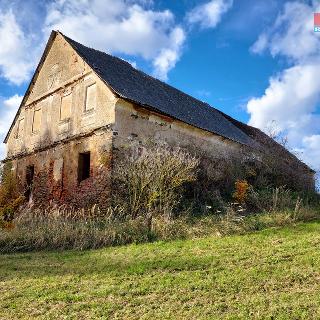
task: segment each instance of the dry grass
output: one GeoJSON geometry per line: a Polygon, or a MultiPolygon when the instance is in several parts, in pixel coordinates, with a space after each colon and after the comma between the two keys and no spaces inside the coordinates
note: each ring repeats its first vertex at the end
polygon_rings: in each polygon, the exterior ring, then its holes
{"type": "Polygon", "coordinates": [[[36,210],[26,210],[15,219],[11,228],[0,230],[0,253],[8,252],[43,250],[59,250],[72,249],[81,250],[135,243],[151,242],[157,240],[166,240],[194,238],[209,236],[224,236],[234,234],[242,234],[272,227],[291,225],[301,221],[309,221],[319,219],[320,213],[318,209],[300,208],[298,212],[292,210],[274,211],[253,215],[243,216],[232,208],[228,207],[226,213],[218,215],[209,215],[198,218],[186,215],[170,220],[162,215],[155,216],[150,220],[143,217],[119,219],[115,219],[112,209],[109,214],[101,216],[93,210],[88,212],[82,210],[76,211],[67,211],[62,208],[44,211],[36,210]]]}
{"type": "Polygon", "coordinates": [[[81,250],[106,246],[130,243],[137,241],[144,242],[150,240],[146,224],[140,219],[120,221],[113,220],[107,215],[103,216],[91,215],[87,212],[81,210],[75,211],[68,211],[61,209],[41,210],[25,210],[14,220],[12,229],[6,230],[2,230],[0,234],[0,252],[31,251],[31,250],[56,249],[60,250],[69,249],[74,249],[81,250]]]}

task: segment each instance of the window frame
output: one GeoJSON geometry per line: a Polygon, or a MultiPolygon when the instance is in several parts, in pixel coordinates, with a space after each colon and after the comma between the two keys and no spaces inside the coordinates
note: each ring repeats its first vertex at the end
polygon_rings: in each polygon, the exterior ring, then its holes
{"type": "Polygon", "coordinates": [[[32,134],[36,134],[35,135],[40,133],[41,129],[42,119],[42,115],[41,111],[42,111],[41,105],[40,107],[34,108],[33,112],[32,121],[32,129],[31,127],[32,134]],[[35,116],[36,112],[40,112],[40,121],[39,128],[36,132],[34,129],[34,124],[35,116]]]}
{"type": "Polygon", "coordinates": [[[17,123],[17,127],[15,137],[16,139],[20,139],[21,137],[21,128],[23,127],[23,131],[24,133],[24,124],[25,118],[23,117],[19,119],[18,119],[17,123]],[[21,127],[21,122],[23,122],[23,126],[22,126],[21,127]]]}
{"type": "Polygon", "coordinates": [[[95,86],[95,101],[97,104],[97,85],[96,81],[91,81],[85,84],[84,104],[83,111],[85,113],[89,113],[94,112],[95,108],[96,110],[96,105],[89,109],[87,109],[87,103],[88,89],[93,86],[95,86]]]}
{"type": "Polygon", "coordinates": [[[60,98],[60,102],[59,115],[59,121],[62,123],[70,121],[72,113],[73,103],[73,97],[72,93],[74,93],[71,91],[67,91],[69,92],[65,92],[60,98]],[[61,120],[62,108],[62,102],[63,98],[67,97],[67,96],[71,95],[71,102],[70,109],[70,113],[69,117],[62,119],[61,120]]]}

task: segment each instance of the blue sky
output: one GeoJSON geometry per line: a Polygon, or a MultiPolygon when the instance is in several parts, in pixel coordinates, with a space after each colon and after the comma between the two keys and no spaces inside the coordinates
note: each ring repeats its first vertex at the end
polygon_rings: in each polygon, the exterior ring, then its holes
{"type": "MultiPolygon", "coordinates": [[[[314,168],[320,171],[320,84],[318,75],[320,71],[320,34],[313,32],[313,12],[320,12],[320,1],[248,0],[182,0],[178,1],[160,0],[58,0],[54,1],[0,0],[0,138],[3,138],[40,57],[51,29],[58,29],[79,42],[124,58],[137,67],[202,100],[240,120],[266,131],[275,131],[288,137],[289,148],[298,154],[300,158],[314,168]]],[[[0,148],[0,158],[4,156],[3,144],[0,148]]]]}

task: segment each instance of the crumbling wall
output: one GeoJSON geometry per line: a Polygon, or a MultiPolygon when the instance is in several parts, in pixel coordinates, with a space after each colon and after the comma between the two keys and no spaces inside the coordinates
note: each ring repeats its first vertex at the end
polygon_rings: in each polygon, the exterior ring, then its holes
{"type": "Polygon", "coordinates": [[[114,145],[119,151],[124,150],[132,144],[141,145],[150,142],[165,142],[173,146],[179,146],[199,155],[204,173],[200,178],[204,188],[211,188],[209,184],[221,189],[232,189],[235,178],[245,178],[258,187],[272,185],[277,186],[284,185],[290,188],[303,191],[314,190],[314,172],[284,148],[257,129],[244,125],[240,126],[239,122],[235,121],[237,126],[252,138],[256,146],[253,148],[239,144],[207,131],[201,130],[170,117],[164,116],[120,99],[116,104],[114,134],[115,134],[114,145]]]}
{"type": "Polygon", "coordinates": [[[114,109],[116,98],[112,92],[62,37],[59,33],[54,40],[26,96],[15,123],[7,141],[7,157],[5,161],[12,161],[22,189],[26,187],[26,173],[29,166],[34,166],[34,176],[31,197],[32,202],[37,206],[46,206],[52,203],[69,205],[73,207],[87,207],[97,203],[101,207],[107,204],[110,193],[111,181],[110,174],[112,155],[112,135],[111,128],[114,121],[114,109]],[[90,152],[90,178],[78,182],[78,160],[80,152],[90,152]],[[103,157],[104,164],[101,163],[103,157]]]}
{"type": "Polygon", "coordinates": [[[112,140],[112,133],[110,129],[98,130],[86,136],[79,136],[78,138],[60,143],[53,147],[36,152],[21,158],[17,158],[12,161],[13,165],[22,187],[26,188],[26,171],[28,166],[33,165],[35,173],[32,188],[31,199],[35,206],[40,207],[45,207],[50,204],[65,205],[76,208],[87,208],[96,204],[102,209],[106,207],[109,203],[111,187],[112,140]],[[90,152],[90,177],[80,182],[78,180],[78,160],[80,152],[90,152]]]}

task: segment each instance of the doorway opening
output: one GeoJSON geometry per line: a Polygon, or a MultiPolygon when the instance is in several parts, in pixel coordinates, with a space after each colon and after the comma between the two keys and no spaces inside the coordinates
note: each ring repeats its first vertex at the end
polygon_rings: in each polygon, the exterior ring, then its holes
{"type": "Polygon", "coordinates": [[[82,153],[79,153],[78,166],[78,183],[90,177],[90,152],[86,152],[82,153]]]}

